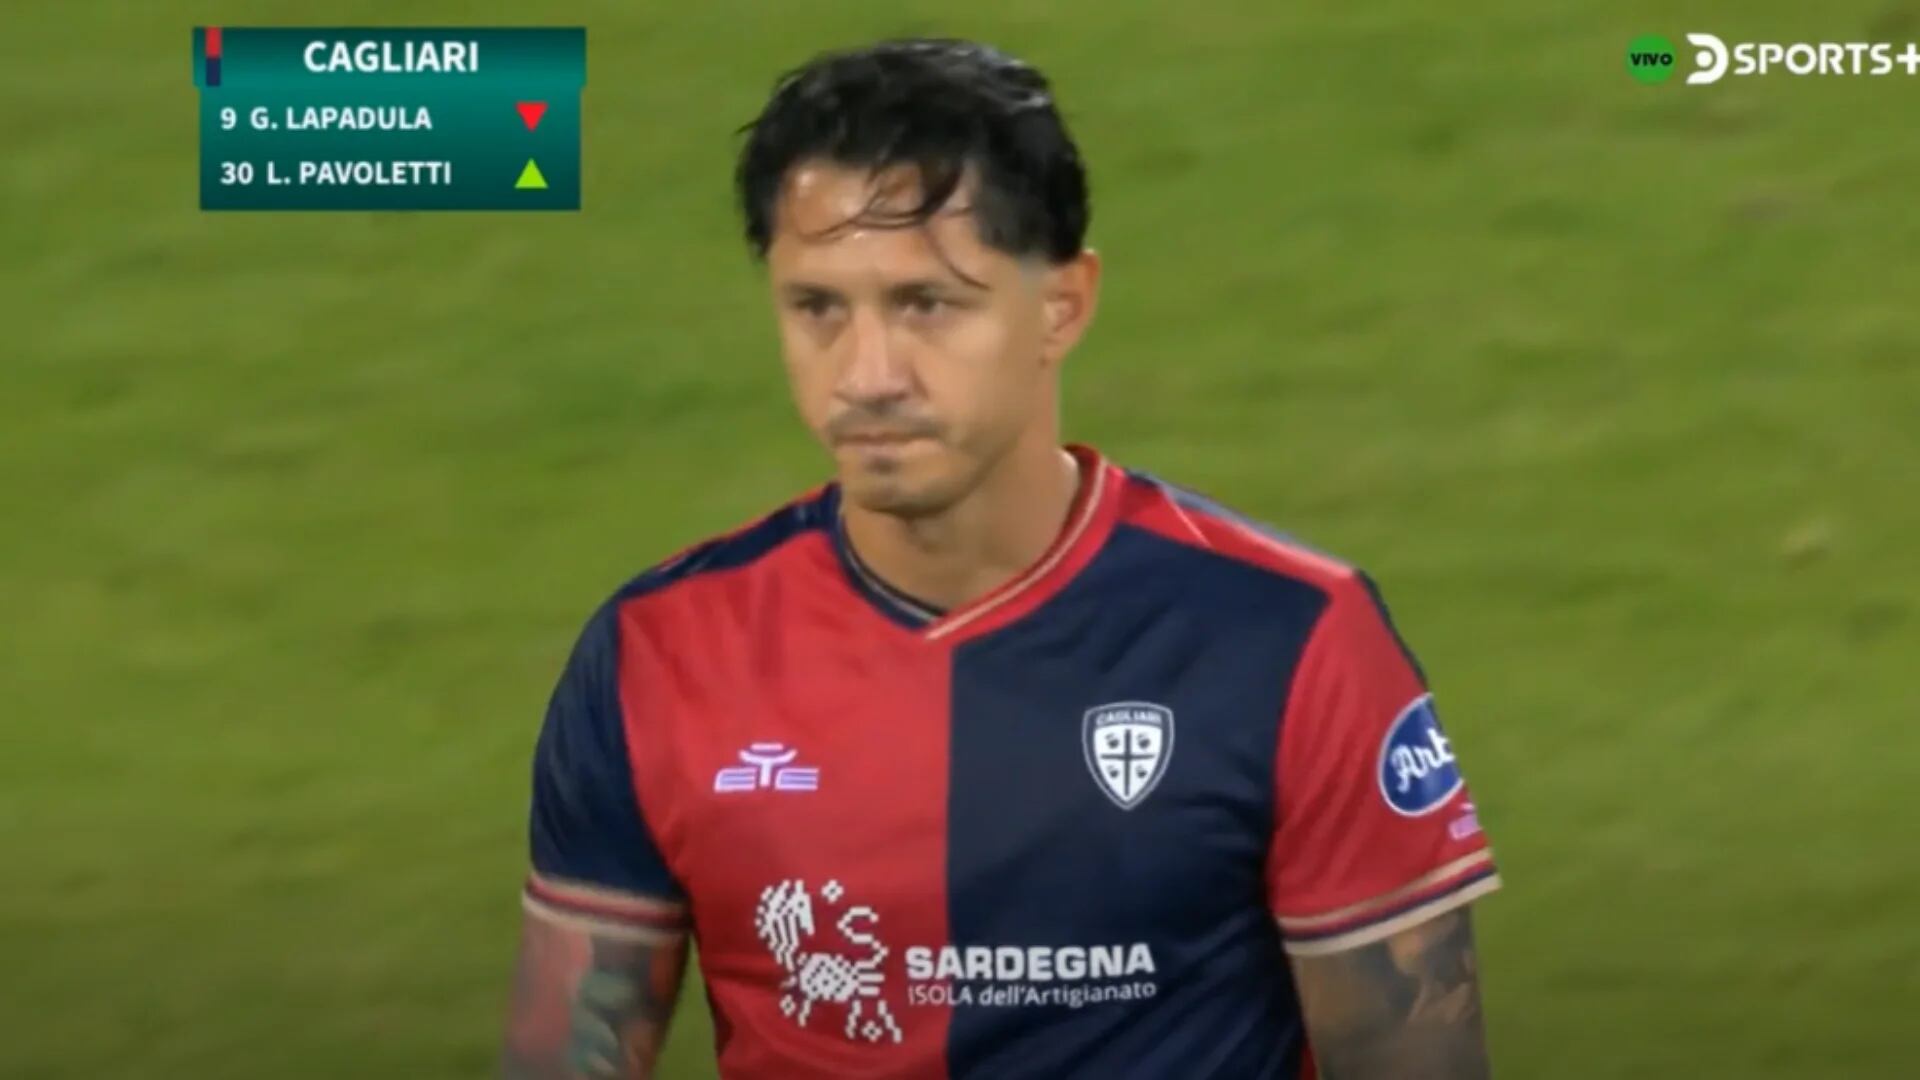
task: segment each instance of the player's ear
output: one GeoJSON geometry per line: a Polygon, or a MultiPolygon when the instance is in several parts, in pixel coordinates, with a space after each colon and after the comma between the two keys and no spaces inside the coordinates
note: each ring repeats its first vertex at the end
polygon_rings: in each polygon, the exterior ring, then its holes
{"type": "Polygon", "coordinates": [[[1101,269],[1101,258],[1093,249],[1087,248],[1066,262],[1050,266],[1044,272],[1042,301],[1045,323],[1042,355],[1048,363],[1058,363],[1077,344],[1091,323],[1097,306],[1101,269]]]}

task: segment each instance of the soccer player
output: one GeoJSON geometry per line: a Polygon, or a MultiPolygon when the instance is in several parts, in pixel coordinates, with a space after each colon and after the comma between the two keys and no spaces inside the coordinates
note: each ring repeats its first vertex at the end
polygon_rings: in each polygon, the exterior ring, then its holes
{"type": "Polygon", "coordinates": [[[728,1080],[1097,1078],[1410,1080],[1488,1075],[1468,903],[1497,887],[1494,864],[1427,685],[1368,578],[1199,496],[1060,438],[1059,371],[1094,316],[1101,263],[1087,247],[1087,175],[1040,72],[989,47],[918,39],[823,56],[781,80],[748,134],[735,174],[748,242],[766,265],[792,397],[835,465],[833,482],[638,575],[590,616],[552,696],[533,761],[530,876],[504,1071],[511,1077],[649,1077],[694,943],[728,1080]]]}

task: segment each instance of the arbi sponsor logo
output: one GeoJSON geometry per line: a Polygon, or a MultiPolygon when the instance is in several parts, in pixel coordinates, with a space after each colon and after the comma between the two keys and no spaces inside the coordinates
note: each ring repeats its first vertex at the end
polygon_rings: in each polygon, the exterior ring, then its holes
{"type": "Polygon", "coordinates": [[[1628,73],[1638,81],[1651,84],[1667,81],[1676,70],[1687,66],[1686,85],[1711,85],[1730,77],[1782,75],[1789,77],[1825,76],[1910,77],[1920,74],[1920,45],[1910,42],[1731,40],[1715,33],[1691,32],[1684,34],[1686,48],[1676,49],[1670,40],[1660,35],[1640,35],[1628,43],[1626,62],[1628,73]]]}
{"type": "Polygon", "coordinates": [[[1157,996],[1156,966],[1150,945],[1137,943],[1088,946],[995,946],[977,945],[911,946],[904,951],[907,982],[907,1004],[919,1006],[1033,1007],[1054,1006],[1075,1009],[1095,1004],[1144,1000],[1157,996]]]}

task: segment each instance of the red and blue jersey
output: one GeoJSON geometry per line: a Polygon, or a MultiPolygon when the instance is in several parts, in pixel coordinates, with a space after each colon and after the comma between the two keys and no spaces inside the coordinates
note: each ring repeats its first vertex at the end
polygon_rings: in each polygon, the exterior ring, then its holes
{"type": "Polygon", "coordinates": [[[1496,888],[1495,866],[1423,676],[1366,576],[1190,493],[1075,447],[1084,478],[1065,530],[1029,572],[961,610],[939,611],[891,589],[864,568],[841,534],[837,487],[829,484],[742,530],[695,547],[627,584],[588,621],[557,687],[535,753],[528,907],[640,939],[691,932],[714,1018],[720,1073],[731,1080],[1066,1077],[1278,1079],[1311,1076],[1310,1054],[1286,958],[1366,945],[1496,888]]]}

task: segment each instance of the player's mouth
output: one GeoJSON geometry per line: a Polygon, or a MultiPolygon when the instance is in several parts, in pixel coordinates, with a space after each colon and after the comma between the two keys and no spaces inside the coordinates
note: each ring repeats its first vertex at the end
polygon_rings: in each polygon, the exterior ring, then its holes
{"type": "Polygon", "coordinates": [[[895,449],[926,440],[929,436],[911,432],[865,432],[845,435],[836,440],[838,445],[858,449],[895,449]]]}

